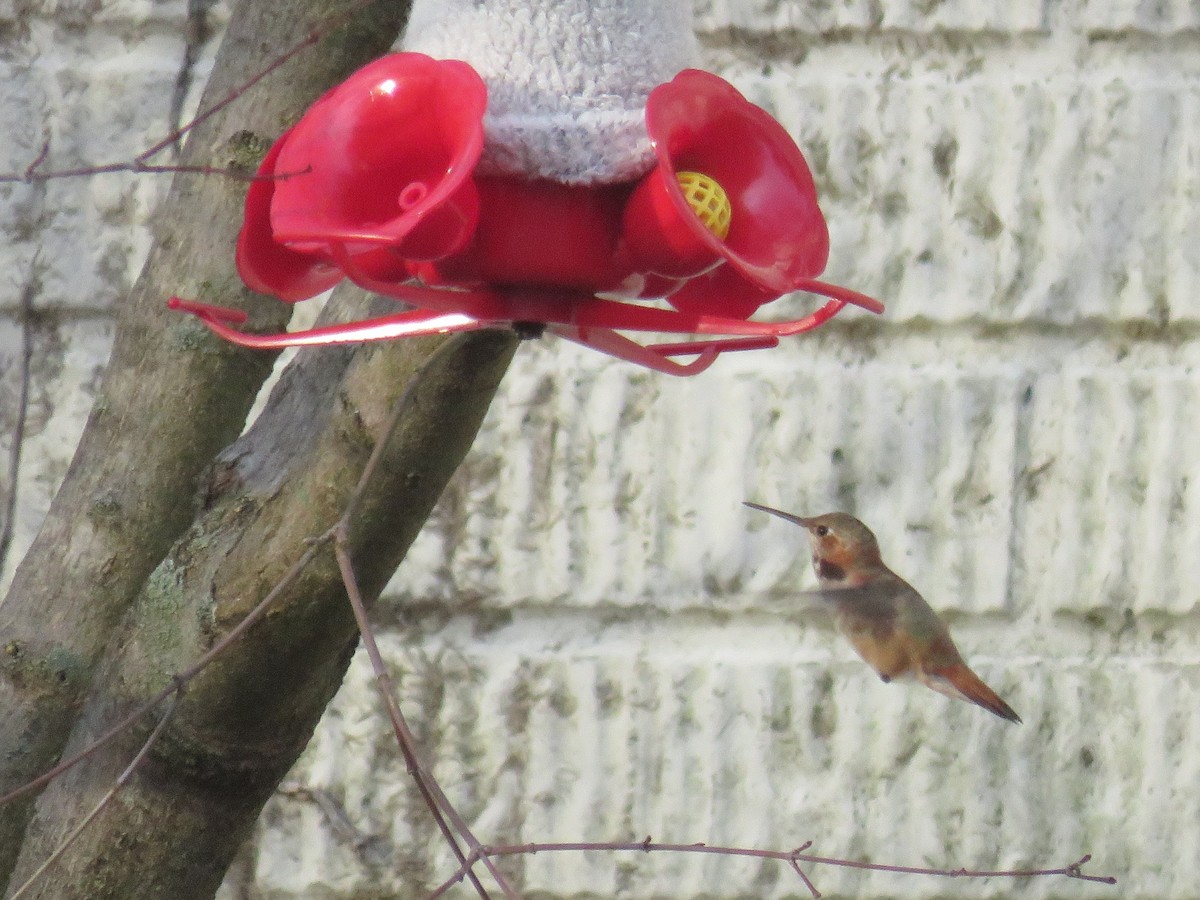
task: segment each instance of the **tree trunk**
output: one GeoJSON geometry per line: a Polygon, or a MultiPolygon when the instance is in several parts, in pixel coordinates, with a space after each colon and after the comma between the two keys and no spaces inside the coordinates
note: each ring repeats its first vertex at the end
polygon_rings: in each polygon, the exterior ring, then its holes
{"type": "MultiPolygon", "coordinates": [[[[178,175],[157,219],[156,240],[143,273],[119,311],[116,340],[100,393],[67,476],[0,612],[0,794],[22,785],[158,691],[250,610],[305,548],[304,539],[324,532],[338,517],[394,405],[413,376],[418,382],[351,533],[355,559],[368,599],[380,591],[468,447],[516,344],[511,334],[488,333],[459,337],[415,377],[437,339],[360,350],[305,351],[288,370],[256,426],[214,459],[237,436],[274,357],[225,345],[190,318],[166,312],[164,302],[173,292],[247,309],[260,327],[278,330],[288,318],[286,305],[247,292],[234,272],[233,250],[246,184],[226,177],[178,175]]],[[[330,552],[324,552],[258,625],[191,686],[153,755],[121,795],[28,895],[46,897],[209,897],[267,796],[305,744],[353,649],[355,632],[330,552]]],[[[358,12],[190,134],[182,164],[253,169],[261,152],[322,91],[391,45],[403,25],[409,4],[383,0],[358,12]]],[[[155,723],[148,721],[54,783],[36,802],[29,797],[0,808],[0,881],[15,889],[108,788],[155,723]]],[[[232,18],[201,108],[214,103],[323,21],[353,5],[341,0],[242,0],[232,18]]],[[[340,319],[365,312],[361,293],[348,288],[329,311],[340,319]]]]}

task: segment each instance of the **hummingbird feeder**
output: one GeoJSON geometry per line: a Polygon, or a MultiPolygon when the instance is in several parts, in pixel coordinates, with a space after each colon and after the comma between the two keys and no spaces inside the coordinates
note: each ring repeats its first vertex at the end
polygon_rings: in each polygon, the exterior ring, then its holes
{"type": "Polygon", "coordinates": [[[384,317],[290,333],[256,334],[239,330],[247,315],[238,310],[172,298],[171,307],[194,314],[221,337],[250,348],[320,345],[507,327],[528,335],[550,333],[661,372],[688,376],[703,371],[721,352],[775,347],[781,338],[815,329],[850,303],[878,313],[880,302],[848,289],[816,280],[826,265],[830,242],[811,173],[800,151],[781,125],[720,77],[689,68],[649,92],[643,121],[653,153],[652,168],[642,176],[613,183],[573,183],[481,169],[489,88],[468,63],[402,51],[371,62],[320,98],[269,150],[247,195],[237,250],[237,269],[248,287],[291,303],[311,298],[344,279],[413,307],[384,317]],[[769,322],[750,318],[760,306],[794,290],[828,297],[826,304],[802,319],[769,322]],[[638,332],[688,336],[688,341],[642,344],[627,335],[638,332]]]}

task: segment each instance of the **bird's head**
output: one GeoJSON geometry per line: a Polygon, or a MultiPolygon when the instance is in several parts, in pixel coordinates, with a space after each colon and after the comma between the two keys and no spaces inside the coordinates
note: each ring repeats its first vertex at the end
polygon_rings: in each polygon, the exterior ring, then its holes
{"type": "Polygon", "coordinates": [[[854,583],[856,572],[882,565],[878,543],[874,534],[860,521],[847,513],[833,512],[811,517],[803,517],[751,502],[744,502],[747,506],[772,514],[805,528],[808,533],[814,568],[822,584],[841,584],[854,583]]]}

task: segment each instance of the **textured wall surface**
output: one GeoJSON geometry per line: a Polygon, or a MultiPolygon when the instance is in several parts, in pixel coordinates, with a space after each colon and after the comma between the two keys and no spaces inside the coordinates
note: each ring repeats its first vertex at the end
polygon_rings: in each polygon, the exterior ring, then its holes
{"type": "MultiPolygon", "coordinates": [[[[1008,868],[1064,865],[1089,851],[1120,888],[1061,881],[960,881],[810,869],[826,897],[1195,898],[1200,877],[1200,458],[1193,443],[1200,423],[1200,12],[1195,3],[869,0],[831,3],[710,0],[696,10],[708,63],[781,119],[810,157],[833,236],[829,278],[886,299],[883,319],[856,312],[769,352],[727,357],[697,379],[669,380],[557,342],[524,347],[474,451],[400,572],[378,616],[408,711],[444,786],[485,841],[659,839],[788,849],[810,839],[815,853],[904,864],[1008,868]],[[805,512],[848,509],[878,532],[886,559],[946,615],[968,660],[1025,718],[1019,727],[912,685],[882,685],[796,592],[813,584],[797,529],[739,506],[743,498],[805,512]]],[[[107,311],[145,252],[148,210],[161,187],[150,177],[112,176],[0,189],[0,450],[11,446],[24,371],[29,393],[8,575],[65,469],[110,338],[107,311]]],[[[221,13],[200,3],[0,4],[0,169],[23,171],[48,133],[53,163],[130,158],[187,107],[221,13]]],[[[454,867],[408,782],[365,666],[356,663],[309,750],[231,874],[223,896],[279,899],[389,897],[399,871],[435,884],[454,867]]],[[[803,898],[806,889],[784,865],[707,857],[544,854],[511,864],[516,879],[533,897],[803,898]]],[[[14,496],[12,467],[0,469],[0,497],[14,496]]],[[[784,313],[807,307],[799,297],[775,304],[784,313]]]]}
{"type": "MultiPolygon", "coordinates": [[[[166,176],[109,174],[99,176],[0,185],[0,455],[0,527],[12,537],[6,553],[0,553],[0,590],[6,589],[18,560],[29,545],[72,456],[111,345],[111,307],[138,274],[149,247],[151,210],[167,187],[166,176]],[[23,436],[18,467],[12,458],[13,438],[23,436]]],[[[149,0],[0,0],[0,174],[22,174],[47,150],[39,168],[48,172],[109,163],[128,163],[184,121],[206,79],[225,9],[208,0],[153,2],[149,0]]],[[[171,150],[151,161],[170,164],[171,150]]]]}

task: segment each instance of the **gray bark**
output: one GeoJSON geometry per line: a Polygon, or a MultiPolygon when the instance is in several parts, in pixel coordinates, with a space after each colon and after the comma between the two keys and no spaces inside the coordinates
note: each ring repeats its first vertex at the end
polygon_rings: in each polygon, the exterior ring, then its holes
{"type": "MultiPolygon", "coordinates": [[[[145,269],[118,313],[117,337],[101,389],[68,475],[0,610],[0,795],[25,783],[160,689],[239,620],[304,550],[304,539],[321,533],[338,518],[391,409],[436,341],[415,341],[351,352],[346,349],[304,352],[281,381],[260,423],[231,446],[274,357],[229,346],[163,305],[172,292],[248,309],[257,327],[279,329],[287,318],[286,306],[243,289],[232,264],[245,184],[228,178],[179,175],[157,218],[155,243],[145,269]]],[[[356,639],[331,553],[323,553],[263,621],[190,688],[162,741],[131,784],[29,896],[62,897],[209,897],[265,799],[303,747],[340,678],[356,639]]],[[[424,372],[353,529],[352,544],[367,598],[374,598],[398,563],[472,439],[516,343],[508,333],[461,336],[424,372]]],[[[409,4],[382,0],[355,15],[190,135],[181,163],[192,165],[246,165],[323,90],[389,47],[401,29],[409,4]]],[[[51,785],[43,794],[0,807],[0,880],[14,890],[107,789],[154,724],[151,719],[51,785]]],[[[352,4],[330,0],[243,0],[234,13],[201,108],[251,76],[315,25],[352,4]]],[[[363,314],[364,299],[352,289],[330,312],[341,317],[363,314]]]]}

